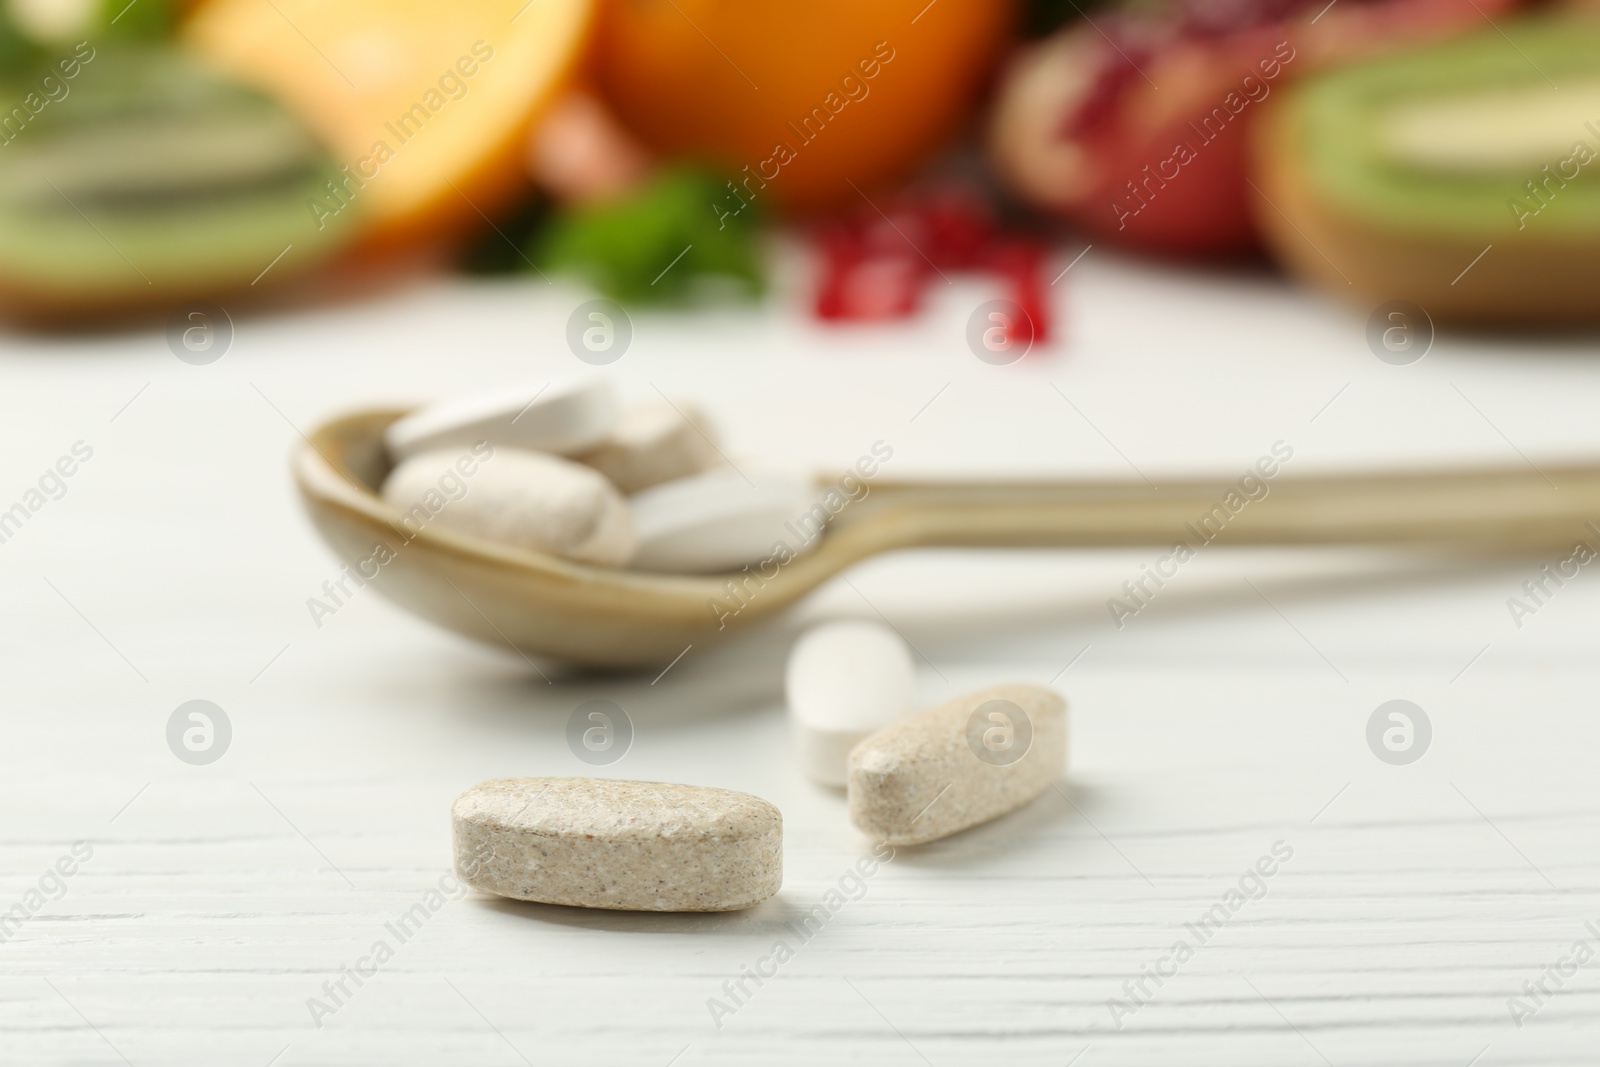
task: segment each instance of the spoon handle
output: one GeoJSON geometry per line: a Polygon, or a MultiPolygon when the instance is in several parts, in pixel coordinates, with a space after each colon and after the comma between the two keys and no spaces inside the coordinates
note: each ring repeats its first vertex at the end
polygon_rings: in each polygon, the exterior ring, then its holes
{"type": "Polygon", "coordinates": [[[1246,476],[1235,482],[1174,481],[1155,486],[1142,481],[1062,483],[966,484],[871,483],[865,496],[839,509],[832,526],[881,543],[876,548],[925,545],[1038,546],[1196,545],[1217,539],[1235,544],[1422,544],[1477,549],[1570,549],[1580,541],[1600,542],[1600,465],[1534,467],[1517,467],[1291,478],[1246,476]]]}

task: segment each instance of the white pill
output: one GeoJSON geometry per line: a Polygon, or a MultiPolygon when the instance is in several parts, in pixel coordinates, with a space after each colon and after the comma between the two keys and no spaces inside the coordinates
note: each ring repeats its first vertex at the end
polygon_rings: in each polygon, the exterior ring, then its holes
{"type": "Polygon", "coordinates": [[[402,512],[401,525],[412,535],[430,524],[515,547],[559,555],[575,560],[611,566],[627,564],[636,545],[629,505],[605,478],[590,468],[550,455],[480,444],[471,449],[431,451],[407,458],[390,474],[383,487],[383,498],[402,512]]]}
{"type": "Polygon", "coordinates": [[[775,559],[781,563],[814,547],[821,535],[821,522],[814,513],[828,514],[814,502],[812,489],[799,480],[754,476],[749,480],[733,469],[719,469],[655,486],[630,498],[640,545],[633,561],[634,569],[672,573],[719,573],[775,559]]]}
{"type": "Polygon", "coordinates": [[[804,774],[822,785],[846,785],[848,756],[856,744],[883,727],[913,712],[916,678],[911,653],[904,640],[888,626],[868,621],[841,621],[814,626],[798,640],[789,655],[786,672],[786,694],[793,741],[804,774]]]}
{"type": "Polygon", "coordinates": [[[500,389],[428,405],[390,424],[384,438],[391,458],[397,462],[409,456],[442,448],[466,448],[477,442],[564,455],[588,449],[603,441],[616,427],[620,414],[620,403],[610,380],[600,377],[583,377],[500,389]]]}
{"type": "Polygon", "coordinates": [[[663,401],[626,411],[610,437],[597,447],[572,457],[602,472],[623,494],[632,494],[662,483],[694,475],[718,465],[721,461],[709,422],[698,408],[685,401],[663,401]]]}

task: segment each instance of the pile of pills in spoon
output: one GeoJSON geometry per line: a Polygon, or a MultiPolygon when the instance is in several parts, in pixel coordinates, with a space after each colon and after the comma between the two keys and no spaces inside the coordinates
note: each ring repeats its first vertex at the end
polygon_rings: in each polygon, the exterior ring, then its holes
{"type": "Polygon", "coordinates": [[[593,565],[671,573],[718,573],[760,561],[784,535],[784,524],[808,513],[816,495],[802,479],[744,473],[726,465],[709,422],[691,403],[667,400],[625,411],[609,380],[597,377],[502,390],[427,406],[390,424],[384,440],[394,466],[383,486],[383,498],[401,512],[401,522],[412,531],[431,523],[454,532],[593,565]]]}

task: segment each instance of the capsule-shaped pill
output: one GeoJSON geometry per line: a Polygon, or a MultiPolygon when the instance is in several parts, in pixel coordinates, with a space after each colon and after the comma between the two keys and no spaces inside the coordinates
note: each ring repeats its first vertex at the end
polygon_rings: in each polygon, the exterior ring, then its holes
{"type": "Polygon", "coordinates": [[[432,524],[495,542],[606,566],[620,566],[630,559],[636,546],[632,519],[626,502],[598,471],[554,456],[510,448],[491,449],[481,444],[471,452],[446,450],[421,453],[404,460],[388,477],[382,489],[384,499],[402,513],[400,524],[409,536],[432,524]]]}
{"type": "Polygon", "coordinates": [[[1044,792],[1067,766],[1066,703],[1057,691],[1032,684],[1010,684],[987,688],[946,702],[887,726],[858,744],[850,754],[847,790],[850,815],[857,828],[891,845],[914,844],[941,838],[1015,810],[1044,792]]]}
{"type": "Polygon", "coordinates": [[[625,412],[610,437],[600,445],[573,458],[603,473],[623,494],[633,494],[663,483],[694,475],[721,463],[714,434],[706,417],[692,402],[664,400],[625,412]]]}
{"type": "Polygon", "coordinates": [[[830,514],[804,482],[783,477],[759,476],[750,480],[735,469],[715,469],[693,476],[663,483],[630,497],[639,546],[632,563],[632,569],[665,573],[714,573],[737,570],[748,564],[764,570],[783,564],[815,546],[830,514]]]}
{"type": "Polygon", "coordinates": [[[458,876],[470,886],[501,897],[597,909],[678,912],[732,911],[753,906],[778,892],[782,877],[782,819],[777,807],[753,795],[721,788],[625,780],[547,777],[499,779],[483,782],[462,794],[452,806],[454,861],[458,876]]]}

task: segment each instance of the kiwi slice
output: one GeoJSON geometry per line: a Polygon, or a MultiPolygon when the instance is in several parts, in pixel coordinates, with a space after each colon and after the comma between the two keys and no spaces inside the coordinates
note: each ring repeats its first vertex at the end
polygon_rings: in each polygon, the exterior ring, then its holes
{"type": "Polygon", "coordinates": [[[1436,320],[1538,327],[1600,321],[1591,278],[1600,261],[1600,24],[1587,21],[1529,21],[1399,53],[1310,78],[1285,89],[1255,131],[1254,156],[1258,185],[1257,216],[1271,248],[1291,270],[1370,307],[1392,300],[1413,300],[1436,320]]]}
{"type": "Polygon", "coordinates": [[[186,300],[219,297],[280,283],[336,250],[345,240],[360,204],[350,195],[347,208],[330,217],[326,205],[339,206],[327,184],[341,179],[325,149],[293,114],[253,89],[222,80],[172,49],[129,45],[92,48],[73,65],[50,64],[0,86],[0,107],[11,100],[12,111],[0,110],[0,301],[18,316],[33,318],[171,307],[186,300]]]}
{"type": "Polygon", "coordinates": [[[169,35],[176,21],[173,0],[0,0],[0,25],[24,39],[36,52],[36,59],[70,48],[72,43],[87,40],[96,41],[156,40],[169,35]]]}

